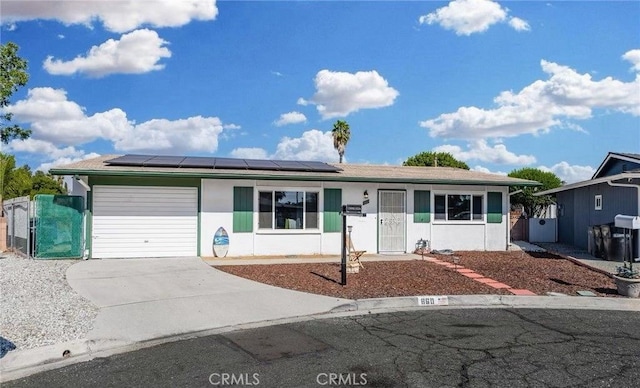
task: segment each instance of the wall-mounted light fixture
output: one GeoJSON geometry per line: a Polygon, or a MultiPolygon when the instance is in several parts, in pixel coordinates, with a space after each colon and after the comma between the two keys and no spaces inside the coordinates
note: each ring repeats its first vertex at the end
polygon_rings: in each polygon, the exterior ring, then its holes
{"type": "Polygon", "coordinates": [[[364,190],[363,195],[363,205],[365,205],[369,203],[369,198],[368,191],[366,190],[364,190]]]}

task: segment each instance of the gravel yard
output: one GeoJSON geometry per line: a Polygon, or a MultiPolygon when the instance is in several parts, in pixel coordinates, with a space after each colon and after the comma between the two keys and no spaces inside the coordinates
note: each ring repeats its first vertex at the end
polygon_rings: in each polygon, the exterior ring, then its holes
{"type": "Polygon", "coordinates": [[[27,259],[11,253],[1,253],[0,258],[0,337],[12,342],[18,349],[26,349],[79,339],[83,338],[92,327],[98,309],[79,295],[68,285],[65,275],[67,269],[78,260],[39,260],[27,259]]]}
{"type": "MultiPolygon", "coordinates": [[[[340,286],[340,266],[336,263],[318,263],[230,266],[216,266],[217,269],[239,276],[279,287],[325,295],[353,299],[421,295],[501,294],[510,295],[506,290],[493,288],[465,277],[451,269],[425,261],[413,260],[409,261],[377,262],[365,262],[359,274],[348,274],[347,287],[340,286]]],[[[548,292],[557,292],[575,296],[577,291],[590,291],[599,296],[617,296],[615,282],[609,277],[549,253],[491,252],[474,252],[456,252],[455,256],[460,258],[460,265],[517,289],[527,289],[539,295],[544,295],[548,292]]],[[[452,256],[432,255],[442,260],[451,260],[452,256]]]]}

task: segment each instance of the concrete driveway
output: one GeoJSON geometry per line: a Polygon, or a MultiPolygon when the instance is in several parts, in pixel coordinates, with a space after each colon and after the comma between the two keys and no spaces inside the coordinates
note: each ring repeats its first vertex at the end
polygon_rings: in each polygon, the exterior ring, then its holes
{"type": "Polygon", "coordinates": [[[351,302],[350,300],[315,295],[278,288],[233,276],[210,267],[198,258],[160,258],[156,259],[120,259],[90,260],[77,263],[69,268],[66,275],[71,287],[100,308],[93,330],[88,333],[87,339],[94,342],[109,343],[115,346],[191,332],[249,323],[295,317],[328,312],[335,307],[351,302]]]}

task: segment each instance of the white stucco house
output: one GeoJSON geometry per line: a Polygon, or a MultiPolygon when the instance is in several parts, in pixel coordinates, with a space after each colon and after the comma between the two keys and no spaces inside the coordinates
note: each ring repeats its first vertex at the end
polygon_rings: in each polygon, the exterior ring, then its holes
{"type": "Polygon", "coordinates": [[[157,257],[178,256],[214,256],[212,245],[213,235],[222,226],[229,234],[229,257],[273,255],[339,255],[341,247],[341,205],[360,204],[366,216],[349,216],[346,221],[352,228],[352,240],[356,248],[371,253],[395,253],[412,252],[418,239],[429,240],[433,249],[473,250],[506,250],[509,242],[509,186],[533,186],[537,182],[453,168],[379,165],[331,164],[316,162],[256,160],[223,158],[135,155],[106,155],[51,169],[52,174],[66,176],[71,195],[83,195],[86,205],[86,250],[91,258],[157,257]]]}

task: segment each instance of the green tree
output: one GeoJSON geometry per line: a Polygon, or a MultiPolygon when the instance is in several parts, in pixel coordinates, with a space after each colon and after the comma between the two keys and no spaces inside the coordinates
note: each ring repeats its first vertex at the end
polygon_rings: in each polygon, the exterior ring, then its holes
{"type": "MultiPolygon", "coordinates": [[[[19,57],[17,53],[19,48],[14,42],[9,42],[4,45],[0,45],[0,110],[7,107],[10,102],[10,97],[21,87],[25,86],[29,78],[27,71],[27,61],[19,57]]],[[[0,113],[0,141],[6,145],[13,138],[26,139],[31,135],[31,130],[21,128],[18,124],[10,125],[12,114],[8,112],[0,113]]]]}
{"type": "Polygon", "coordinates": [[[9,172],[9,178],[6,184],[3,188],[3,199],[7,199],[30,195],[32,186],[32,178],[30,169],[26,164],[23,167],[16,168],[9,172]]]}
{"type": "Polygon", "coordinates": [[[66,189],[62,186],[62,182],[54,177],[50,174],[39,171],[32,175],[31,169],[26,165],[16,168],[15,156],[0,153],[0,191],[3,200],[28,195],[32,197],[37,194],[66,194],[66,189]]]}
{"type": "Polygon", "coordinates": [[[66,194],[66,189],[62,186],[61,182],[51,175],[51,174],[40,171],[36,171],[36,172],[32,178],[31,196],[33,197],[37,194],[66,194]]]}
{"type": "Polygon", "coordinates": [[[562,180],[551,172],[547,172],[534,168],[523,168],[511,171],[508,175],[510,177],[531,180],[539,182],[542,186],[531,187],[527,186],[520,187],[516,186],[510,188],[511,192],[521,190],[521,192],[511,195],[511,201],[512,205],[522,205],[525,211],[529,217],[535,217],[545,210],[553,201],[551,196],[534,196],[535,193],[550,189],[556,188],[562,186],[562,180]]]}
{"type": "Polygon", "coordinates": [[[450,153],[442,152],[436,152],[426,151],[428,152],[423,152],[410,157],[402,164],[405,166],[424,166],[451,167],[469,170],[469,166],[465,163],[454,158],[450,153]]]}
{"type": "Polygon", "coordinates": [[[343,163],[343,158],[347,144],[350,139],[350,129],[349,124],[345,121],[337,120],[333,127],[332,132],[334,147],[339,153],[339,163],[343,163]]]}

